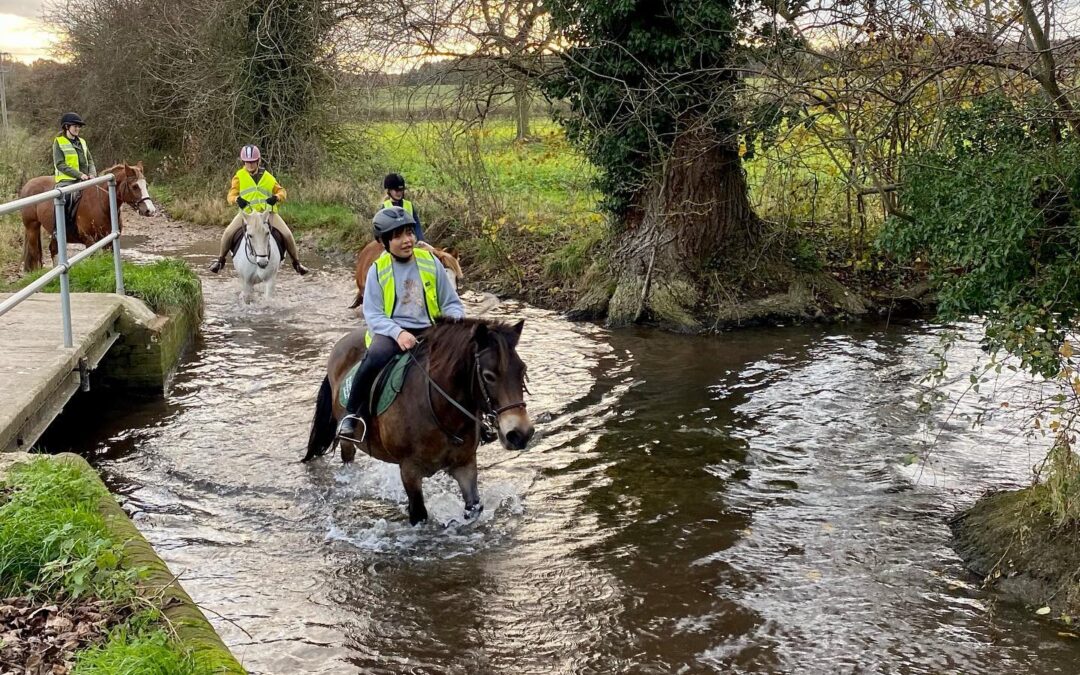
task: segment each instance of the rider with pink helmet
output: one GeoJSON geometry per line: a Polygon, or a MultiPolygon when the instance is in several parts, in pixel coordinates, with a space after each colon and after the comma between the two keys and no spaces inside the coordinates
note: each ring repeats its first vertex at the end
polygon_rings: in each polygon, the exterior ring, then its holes
{"type": "Polygon", "coordinates": [[[256,145],[245,145],[240,152],[239,158],[245,164],[233,176],[227,199],[229,204],[235,204],[240,210],[226,229],[221,239],[218,258],[211,264],[210,271],[217,273],[222,269],[237,232],[243,227],[243,216],[246,212],[271,210],[270,224],[282,234],[295,271],[303,276],[309,270],[300,263],[296,243],[290,230],[278,214],[278,205],[286,200],[286,191],[269,172],[261,167],[261,152],[256,145]]]}

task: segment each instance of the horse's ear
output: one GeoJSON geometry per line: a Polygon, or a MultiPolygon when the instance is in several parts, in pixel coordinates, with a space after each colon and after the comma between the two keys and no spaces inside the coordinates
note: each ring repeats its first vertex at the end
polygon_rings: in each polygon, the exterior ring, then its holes
{"type": "Polygon", "coordinates": [[[521,319],[512,327],[513,337],[511,338],[512,346],[516,347],[520,337],[522,333],[525,320],[521,319]]]}
{"type": "Polygon", "coordinates": [[[486,324],[481,322],[478,322],[473,326],[472,339],[475,343],[480,344],[486,343],[488,336],[488,328],[486,324]]]}

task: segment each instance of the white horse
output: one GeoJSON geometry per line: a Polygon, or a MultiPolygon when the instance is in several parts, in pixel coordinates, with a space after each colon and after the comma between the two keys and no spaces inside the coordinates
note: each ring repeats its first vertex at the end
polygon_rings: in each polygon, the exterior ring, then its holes
{"type": "Polygon", "coordinates": [[[245,303],[251,302],[255,284],[260,282],[264,284],[263,290],[265,299],[269,300],[273,292],[277,273],[280,267],[282,256],[275,239],[271,235],[270,210],[262,212],[244,213],[245,232],[240,246],[233,255],[233,265],[239,276],[242,284],[240,299],[245,303]]]}

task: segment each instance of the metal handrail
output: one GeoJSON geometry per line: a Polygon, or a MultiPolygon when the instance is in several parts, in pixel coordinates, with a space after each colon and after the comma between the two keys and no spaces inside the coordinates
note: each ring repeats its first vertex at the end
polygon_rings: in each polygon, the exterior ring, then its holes
{"type": "Polygon", "coordinates": [[[71,320],[69,271],[76,264],[108,245],[112,244],[117,295],[124,295],[124,289],[119,239],[120,235],[115,177],[112,173],[9,202],[0,205],[0,216],[51,199],[54,203],[55,225],[54,235],[58,245],[58,256],[51,270],[0,304],[0,317],[58,277],[61,284],[61,306],[65,349],[73,347],[73,338],[71,320]],[[67,256],[66,217],[64,206],[64,195],[107,183],[108,187],[111,227],[111,233],[69,260],[67,256]]]}

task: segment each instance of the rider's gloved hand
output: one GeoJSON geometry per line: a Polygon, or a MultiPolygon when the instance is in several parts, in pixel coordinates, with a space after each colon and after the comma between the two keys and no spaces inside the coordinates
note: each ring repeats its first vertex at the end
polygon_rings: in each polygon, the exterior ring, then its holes
{"type": "Polygon", "coordinates": [[[266,204],[272,207],[278,203],[278,198],[276,195],[272,195],[266,199],[266,204]]]}
{"type": "Polygon", "coordinates": [[[238,207],[242,209],[247,207],[250,203],[242,197],[237,197],[236,203],[238,207]]]}

